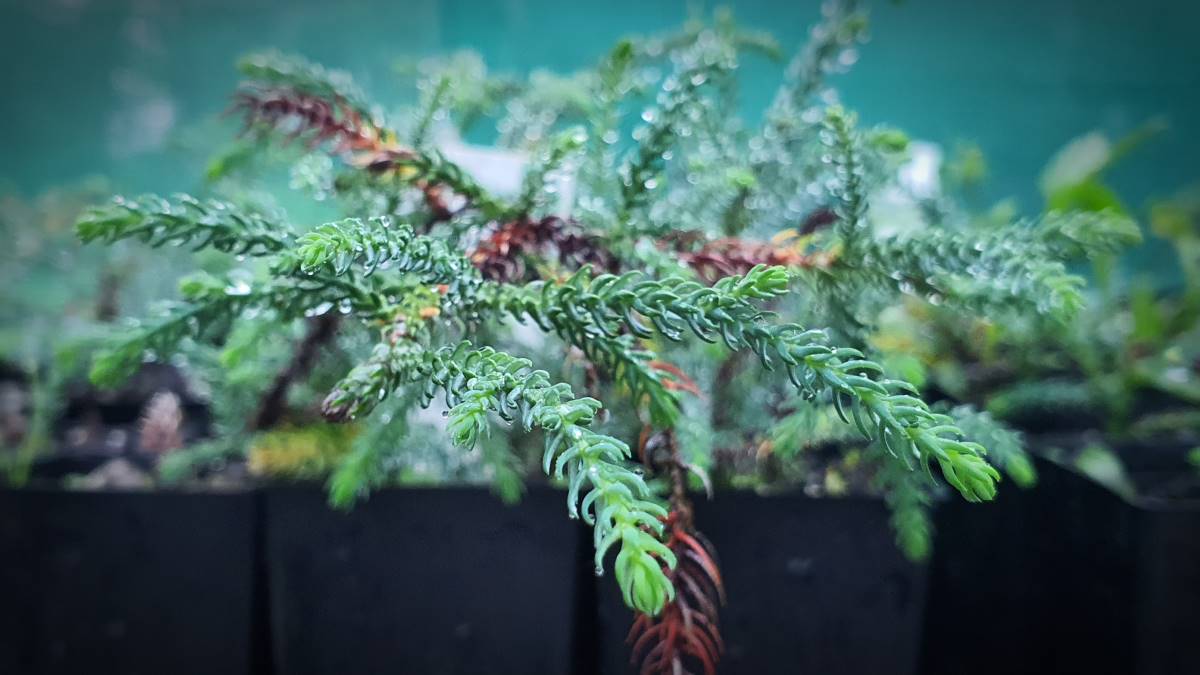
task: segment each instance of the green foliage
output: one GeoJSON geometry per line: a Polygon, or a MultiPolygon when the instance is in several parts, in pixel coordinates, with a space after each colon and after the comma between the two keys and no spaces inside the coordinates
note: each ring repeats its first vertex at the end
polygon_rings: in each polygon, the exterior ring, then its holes
{"type": "Polygon", "coordinates": [[[768,116],[768,127],[773,133],[785,138],[789,136],[798,120],[802,119],[801,112],[810,105],[810,101],[821,89],[827,76],[844,68],[854,61],[853,47],[865,39],[868,22],[866,13],[858,8],[854,0],[825,3],[823,10],[824,18],[811,31],[809,41],[788,66],[785,83],[780,87],[768,116]]]}
{"type": "Polygon", "coordinates": [[[27,386],[29,393],[31,412],[23,435],[15,447],[9,447],[7,440],[0,448],[0,475],[4,485],[17,488],[22,487],[28,481],[34,462],[38,456],[46,452],[50,444],[52,432],[52,418],[57,409],[57,401],[55,397],[60,394],[61,383],[45,382],[36,373],[27,386]]]}
{"type": "Polygon", "coordinates": [[[388,397],[390,393],[405,383],[405,377],[419,364],[424,352],[420,345],[410,340],[389,339],[376,345],[369,357],[355,367],[335,386],[323,403],[323,411],[326,417],[335,420],[353,420],[372,411],[378,403],[388,397]]]}
{"type": "Polygon", "coordinates": [[[915,458],[925,465],[936,459],[946,479],[970,501],[992,498],[997,475],[982,458],[983,447],[958,440],[961,433],[946,416],[931,413],[908,383],[883,377],[882,368],[855,349],[828,346],[824,334],[793,324],[772,325],[752,301],[775,297],[786,292],[788,276],[784,268],[759,266],[743,277],[726,277],[710,288],[678,277],[632,283],[642,275],[630,273],[620,276],[604,275],[588,280],[584,273],[576,274],[571,281],[558,287],[559,293],[546,294],[543,286],[506,303],[510,309],[535,316],[544,315],[546,306],[558,310],[557,321],[576,321],[580,332],[591,329],[612,335],[623,327],[635,335],[649,337],[652,327],[670,340],[681,340],[686,330],[709,343],[720,337],[731,350],[750,349],[768,369],[780,361],[794,385],[810,400],[828,393],[844,422],[852,420],[867,439],[878,438],[900,462],[915,458]],[[644,324],[637,316],[645,316],[651,324],[644,324]]]}
{"type": "Polygon", "coordinates": [[[1079,472],[1127,499],[1132,499],[1136,494],[1136,488],[1119,457],[1111,448],[1102,443],[1098,442],[1089,444],[1070,460],[1070,464],[1079,472]]]}
{"type": "Polygon", "coordinates": [[[448,430],[456,446],[471,448],[481,433],[486,433],[488,412],[494,412],[507,422],[519,422],[527,429],[538,427],[547,434],[543,460],[544,471],[568,482],[568,505],[571,517],[581,517],[594,528],[596,570],[602,572],[604,555],[613,545],[621,544],[614,568],[627,605],[648,614],[656,615],[675,592],[660,564],[674,568],[674,555],[654,536],[662,532],[661,518],[668,512],[653,499],[641,475],[623,464],[631,456],[627,444],[589,429],[601,404],[593,398],[575,398],[568,384],[551,382],[546,371],[532,370],[531,363],[488,348],[474,349],[465,342],[453,348],[446,347],[425,356],[414,374],[423,385],[427,403],[439,389],[444,391],[450,408],[448,430]]]}
{"type": "MultiPolygon", "coordinates": [[[[287,56],[252,56],[238,103],[263,144],[282,135],[303,136],[320,161],[305,183],[338,200],[353,217],[302,229],[213,200],[139,198],[94,209],[78,222],[82,239],[210,248],[239,262],[225,277],[192,277],[166,315],[137,326],[94,363],[93,379],[111,385],[143,360],[181,353],[238,371],[230,388],[281,379],[247,368],[268,360],[280,376],[297,376],[293,413],[308,430],[313,409],[332,422],[352,423],[357,432],[317,472],[328,476],[331,503],[342,508],[398,477],[417,429],[413,407],[445,401],[447,453],[476,459],[508,498],[519,494],[527,431],[542,432],[542,471],[567,487],[568,513],[594,526],[597,571],[615,547],[614,572],[628,606],[654,616],[672,599],[674,557],[662,534],[668,511],[623,441],[644,430],[682,439],[688,469],[706,466],[723,450],[743,451],[763,439],[780,439],[779,461],[794,462],[817,422],[794,411],[811,403],[867,448],[861,463],[892,506],[899,545],[915,559],[930,549],[928,506],[938,475],[970,502],[994,498],[1001,467],[1020,484],[1033,479],[1017,439],[974,410],[934,411],[896,371],[903,358],[876,358],[868,340],[881,308],[909,296],[991,317],[1010,310],[1066,317],[1081,305],[1081,279],[1065,271],[1068,258],[1109,254],[1136,239],[1136,226],[1118,216],[1063,214],[985,232],[930,223],[902,235],[884,233],[870,204],[880,191],[896,188],[896,168],[909,148],[907,135],[889,128],[859,130],[853,112],[816,103],[827,76],[849,65],[865,32],[865,15],[851,2],[833,2],[794,61],[762,128],[749,130],[733,115],[737,69],[742,52],[772,53],[770,40],[737,27],[724,15],[663,38],[623,40],[593,69],[567,76],[540,75],[525,82],[496,77],[465,55],[419,66],[421,89],[409,120],[390,130],[347,77],[287,56]],[[502,108],[500,143],[531,152],[521,189],[514,196],[497,197],[469,170],[438,152],[436,125],[447,120],[465,129],[502,108]],[[282,332],[288,339],[332,316],[335,336],[315,357],[300,336],[290,360],[265,335],[282,332]],[[748,374],[756,364],[780,376],[748,374]],[[981,439],[996,447],[989,464],[981,439]]],[[[255,431],[227,418],[223,428],[233,437],[255,431]]]]}
{"type": "Polygon", "coordinates": [[[842,422],[832,405],[824,406],[805,404],[798,406],[788,414],[779,418],[770,430],[769,438],[772,452],[787,460],[800,457],[803,452],[821,443],[851,443],[862,438],[860,432],[842,422]]]}
{"type": "Polygon", "coordinates": [[[891,523],[896,535],[897,545],[910,560],[921,561],[928,558],[932,545],[933,529],[930,512],[932,501],[930,484],[893,463],[882,461],[874,482],[883,490],[891,512],[891,523]]]}
{"type": "Polygon", "coordinates": [[[74,377],[78,372],[51,372],[62,370],[62,352],[77,352],[106,331],[105,323],[122,311],[140,312],[146,300],[170,289],[179,260],[171,255],[146,256],[141,251],[118,245],[110,248],[82,247],[72,226],[85,208],[108,195],[110,190],[103,181],[93,179],[58,187],[31,198],[0,188],[0,235],[7,244],[0,250],[0,360],[44,382],[74,377]]]}
{"type": "Polygon", "coordinates": [[[1115,437],[1132,440],[1168,437],[1186,443],[1200,431],[1191,418],[1200,391],[1191,368],[1184,365],[1198,352],[1195,343],[1196,306],[1192,270],[1192,214],[1186,194],[1150,205],[1148,220],[1152,229],[1175,249],[1154,272],[1167,277],[1176,261],[1185,281],[1181,289],[1155,289],[1150,279],[1129,278],[1116,257],[1143,239],[1134,212],[1104,181],[1105,174],[1128,153],[1160,132],[1162,124],[1154,119],[1115,143],[1098,131],[1073,140],[1050,161],[1040,182],[1049,210],[1039,219],[988,233],[1023,248],[1031,246],[1078,269],[1087,261],[1100,288],[1090,303],[1069,322],[1041,322],[1023,317],[990,326],[988,340],[981,342],[952,314],[934,314],[936,343],[930,349],[959,353],[962,364],[944,363],[936,373],[957,373],[956,395],[979,404],[1004,423],[1054,429],[1098,428],[1115,437]]]}
{"type": "Polygon", "coordinates": [[[279,252],[290,244],[291,237],[287,226],[266,219],[256,214],[243,212],[230,203],[213,200],[203,202],[186,195],[178,195],[169,200],[151,196],[130,200],[115,198],[110,204],[90,209],[81,216],[76,225],[78,236],[84,242],[100,241],[108,245],[123,239],[135,239],[153,247],[168,245],[190,245],[195,250],[211,247],[220,252],[241,255],[262,255],[279,252]]]}
{"type": "Polygon", "coordinates": [[[1074,316],[1082,304],[1083,278],[1069,273],[1062,263],[1047,254],[1045,247],[1034,242],[1022,242],[1010,231],[982,237],[941,230],[928,230],[912,236],[875,241],[866,246],[864,262],[868,270],[883,271],[877,261],[887,260],[892,271],[878,276],[879,283],[895,283],[897,290],[917,293],[935,302],[952,302],[977,312],[998,312],[1009,308],[1026,309],[1063,318],[1074,316]]]}
{"type": "Polygon", "coordinates": [[[269,51],[249,55],[240,60],[237,66],[239,71],[253,83],[270,88],[288,88],[322,99],[344,102],[365,118],[371,118],[371,108],[365,95],[353,81],[350,75],[344,71],[332,70],[293,55],[287,55],[277,52],[269,51]]]}
{"type": "Polygon", "coordinates": [[[125,337],[95,357],[90,378],[99,386],[115,386],[131,374],[143,360],[177,352],[187,340],[211,338],[227,333],[234,321],[251,309],[274,311],[281,320],[292,320],[321,309],[348,303],[353,306],[371,302],[356,287],[344,285],[316,276],[300,279],[280,279],[254,286],[242,279],[221,279],[200,275],[184,279],[180,287],[183,301],[165,306],[163,314],[142,324],[136,323],[130,325],[125,337]]]}
{"type": "Polygon", "coordinates": [[[832,161],[836,174],[834,197],[837,216],[837,232],[848,255],[854,255],[863,233],[866,199],[863,190],[864,171],[859,149],[861,142],[855,130],[856,117],[839,107],[834,107],[827,110],[822,141],[830,148],[832,161]]]}
{"type": "Polygon", "coordinates": [[[507,206],[502,202],[494,198],[486,191],[463,169],[435,151],[427,153],[413,153],[402,155],[393,160],[394,166],[402,171],[404,182],[411,184],[421,182],[443,185],[449,188],[466,200],[469,205],[481,212],[484,217],[489,219],[499,217],[507,212],[507,206]]]}
{"type": "Polygon", "coordinates": [[[544,150],[540,152],[535,166],[526,172],[520,194],[512,210],[516,215],[533,213],[543,203],[549,180],[561,173],[566,163],[582,149],[587,141],[587,134],[581,128],[571,128],[555,136],[544,150]]]}
{"type": "Polygon", "coordinates": [[[478,54],[464,49],[446,56],[418,60],[406,59],[399,62],[395,68],[398,74],[415,85],[419,98],[409,137],[415,146],[422,147],[440,118],[448,117],[463,135],[468,133],[484,118],[495,115],[501,106],[522,94],[526,84],[515,78],[489,73],[487,66],[478,54]]]}
{"type": "Polygon", "coordinates": [[[989,171],[988,163],[981,148],[977,144],[961,141],[954,144],[948,157],[940,172],[941,180],[952,189],[960,191],[970,191],[979,187],[987,178],[989,171]]]}
{"type": "MultiPolygon", "coordinates": [[[[860,142],[853,130],[853,119],[835,107],[827,114],[825,137],[836,171],[835,208],[838,215],[837,232],[844,248],[839,264],[862,275],[861,281],[920,296],[936,303],[950,303],[970,310],[974,313],[994,316],[1008,309],[1031,311],[1064,320],[1075,316],[1082,305],[1083,277],[1069,273],[1063,261],[1114,253],[1142,241],[1137,225],[1126,217],[1106,211],[1094,214],[1053,212],[1032,224],[1017,223],[991,232],[956,231],[930,228],[899,235],[872,238],[864,232],[866,204],[862,183],[864,170],[859,155],[860,142]]],[[[831,281],[834,288],[845,285],[835,278],[831,281]]]]}
{"type": "Polygon", "coordinates": [[[1142,242],[1142,234],[1136,222],[1128,217],[1106,210],[1094,212],[1070,212],[1050,211],[1031,227],[1032,240],[1045,246],[1053,253],[1069,260],[1089,259],[1102,255],[1116,254],[1142,242]]]}
{"type": "Polygon", "coordinates": [[[212,468],[220,466],[235,458],[245,450],[238,445],[246,438],[234,436],[194,444],[188,447],[170,452],[161,459],[157,468],[158,478],[161,483],[168,486],[180,484],[191,477],[201,468],[212,468]]]}
{"type": "Polygon", "coordinates": [[[146,356],[172,353],[187,339],[218,327],[228,327],[229,322],[244,311],[255,298],[239,290],[238,292],[210,293],[197,292],[193,301],[168,308],[166,314],[143,325],[134,326],[128,339],[97,357],[91,371],[91,380],[99,386],[108,387],[117,385],[134,372],[146,356]]]}
{"type": "Polygon", "coordinates": [[[294,256],[284,255],[275,266],[276,270],[307,275],[324,273],[336,276],[345,275],[353,265],[362,265],[364,276],[369,276],[378,268],[391,268],[398,273],[414,273],[426,284],[442,284],[461,283],[461,276],[476,276],[473,269],[463,256],[451,252],[444,242],[424,235],[417,235],[411,226],[404,224],[394,226],[389,218],[381,217],[365,221],[353,218],[321,225],[299,238],[294,256]]]}
{"type": "Polygon", "coordinates": [[[685,60],[663,84],[657,106],[647,109],[641,117],[646,123],[634,132],[637,145],[618,169],[621,180],[621,197],[618,218],[630,218],[635,210],[645,206],[658,186],[662,169],[683,126],[688,124],[702,100],[698,95],[700,89],[730,68],[729,54],[706,55],[701,52],[695,56],[696,64],[685,60]]]}
{"type": "Polygon", "coordinates": [[[1100,132],[1091,132],[1073,140],[1061,149],[1043,170],[1039,184],[1049,210],[1112,211],[1124,213],[1127,209],[1115,191],[1103,181],[1103,174],[1136,148],[1165,131],[1166,125],[1162,119],[1151,119],[1125,137],[1114,142],[1100,132]]]}
{"type": "Polygon", "coordinates": [[[349,425],[325,425],[320,424],[304,427],[290,427],[274,429],[258,434],[251,440],[248,455],[248,468],[254,474],[276,478],[309,480],[322,478],[344,462],[359,431],[356,427],[349,425]]]}
{"type": "Polygon", "coordinates": [[[1020,432],[1014,431],[999,423],[986,412],[976,410],[970,406],[960,405],[949,410],[948,414],[955,419],[964,432],[988,447],[988,462],[1003,470],[1019,487],[1028,488],[1036,484],[1037,478],[1036,470],[1024,448],[1024,441],[1020,432]]]}

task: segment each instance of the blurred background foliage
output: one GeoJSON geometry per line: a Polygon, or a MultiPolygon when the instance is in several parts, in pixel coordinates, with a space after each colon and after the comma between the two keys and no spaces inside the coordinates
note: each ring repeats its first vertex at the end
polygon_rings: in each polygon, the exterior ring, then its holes
{"type": "MultiPolygon", "coordinates": [[[[864,128],[884,122],[931,146],[940,164],[941,191],[920,204],[926,216],[964,215],[979,229],[1056,209],[1123,212],[1140,222],[1148,242],[1122,257],[1076,263],[1094,281],[1088,308],[1075,322],[967,320],[947,309],[917,301],[887,310],[872,342],[890,368],[954,403],[971,403],[993,431],[993,418],[1032,433],[1082,432],[1061,442],[1116,488],[1132,490],[1130,479],[1107,462],[1108,445],[1173,437],[1187,446],[1200,428],[1200,335],[1200,175],[1194,159],[1200,149],[1200,47],[1194,39],[1200,4],[1154,0],[1132,7],[1114,0],[981,2],[872,2],[871,41],[843,56],[848,73],[837,77],[839,99],[859,112],[864,128]]],[[[347,71],[385,107],[423,106],[440,95],[471,143],[529,146],[558,120],[513,114],[514,106],[578,117],[589,107],[571,73],[593,66],[620,36],[666,31],[713,8],[683,3],[563,3],[544,0],[404,2],[360,2],[11,0],[0,4],[1,113],[0,200],[0,358],[44,386],[61,391],[86,366],[88,345],[105,335],[116,316],[139,315],[151,298],[171,296],[179,254],[79,246],[71,225],[80,209],[113,193],[213,192],[268,213],[286,211],[293,222],[318,222],[339,212],[320,197],[329,168],[297,147],[265,150],[232,139],[237,123],[221,114],[239,77],[231,65],[245,52],[274,47],[347,71]],[[488,120],[494,97],[508,101],[508,127],[488,120]],[[449,81],[487,81],[484,87],[442,87],[449,81]]],[[[714,458],[717,481],[799,481],[819,495],[851,492],[861,451],[823,457],[815,448],[842,440],[829,410],[803,408],[786,414],[746,457],[714,458]]],[[[249,442],[249,472],[298,478],[320,478],[338,464],[345,485],[358,485],[354,458],[369,453],[377,429],[325,432],[321,427],[287,426],[249,442]]],[[[222,374],[221,395],[212,399],[216,429],[251,408],[268,385],[262,364],[283,365],[300,333],[268,336],[252,321],[237,327],[220,350],[198,346],[186,358],[194,368],[222,374]]],[[[382,425],[387,434],[405,433],[426,451],[393,457],[392,474],[411,481],[492,478],[506,498],[518,497],[520,471],[498,451],[465,458],[439,451],[438,419],[412,421],[400,415],[382,425]]],[[[742,27],[769,28],[786,55],[805,40],[819,3],[726,2],[742,27]]],[[[784,64],[765,41],[758,54],[741,62],[738,108],[752,125],[769,105],[784,64]]],[[[74,410],[68,397],[22,400],[25,452],[50,443],[52,420],[99,413],[74,410]]],[[[164,480],[189,476],[192,461],[210,465],[228,458],[237,436],[223,444],[196,444],[159,467],[164,480]]],[[[317,398],[333,378],[317,371],[295,399],[317,398]]],[[[698,436],[687,439],[702,452],[738,440],[698,436]]],[[[406,138],[430,134],[429,120],[407,118],[406,138]]],[[[367,345],[350,345],[332,359],[345,365],[367,345]]],[[[199,257],[204,272],[224,273],[221,259],[199,257]]],[[[1022,465],[1004,468],[1020,483],[1034,482],[1022,465]]],[[[140,410],[123,424],[133,433],[147,425],[140,410]]],[[[1001,437],[995,447],[1021,442],[1001,437]]]]}
{"type": "MultiPolygon", "coordinates": [[[[224,138],[215,121],[238,78],[231,65],[243,54],[271,47],[349,72],[385,107],[413,97],[409,76],[413,59],[467,49],[477,51],[492,73],[522,76],[537,69],[562,76],[594,64],[619,37],[667,31],[718,6],[728,6],[743,27],[771,30],[786,55],[803,42],[820,3],[745,0],[717,3],[650,2],[563,3],[543,0],[326,3],[313,0],[108,0],[7,0],[0,5],[0,54],[3,58],[0,139],[0,179],[27,196],[91,174],[107,176],[115,190],[166,193],[194,188],[203,175],[214,138],[224,138]]],[[[989,177],[979,196],[989,202],[1012,196],[1026,210],[1043,204],[1036,180],[1048,158],[1070,139],[1094,129],[1116,140],[1158,116],[1169,124],[1161,139],[1113,169],[1112,180],[1130,206],[1170,194],[1180,181],[1196,174],[1192,158],[1200,152],[1200,139],[1191,127],[1200,116],[1200,48],[1193,38],[1200,11],[1195,3],[1153,0],[1132,5],[1118,0],[1012,0],[998,4],[926,0],[871,3],[872,35],[851,71],[837,81],[844,102],[860,113],[864,125],[887,123],[950,149],[960,140],[975,143],[988,161],[989,177]]],[[[740,110],[752,124],[768,105],[784,63],[758,57],[742,63],[740,110]]],[[[477,134],[488,136],[491,125],[477,125],[477,134]]]]}

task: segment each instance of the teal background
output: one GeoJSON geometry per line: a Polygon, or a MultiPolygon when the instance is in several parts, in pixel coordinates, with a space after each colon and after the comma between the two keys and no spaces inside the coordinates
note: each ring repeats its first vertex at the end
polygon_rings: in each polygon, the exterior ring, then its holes
{"type": "MultiPolygon", "coordinates": [[[[372,96],[384,104],[404,97],[391,67],[398,57],[470,47],[481,52],[494,70],[523,72],[538,66],[564,72],[593,64],[619,36],[674,28],[689,15],[683,2],[511,0],[492,3],[467,0],[343,2],[326,0],[34,1],[1,0],[0,15],[0,185],[29,193],[89,175],[109,176],[115,188],[126,192],[192,190],[199,187],[205,157],[230,130],[213,122],[237,81],[233,61],[247,51],[276,46],[352,72],[372,96]]],[[[1131,206],[1140,207],[1152,196],[1164,196],[1199,177],[1200,63],[1200,3],[1153,0],[989,1],[910,0],[872,4],[872,36],[853,71],[836,79],[846,102],[868,122],[887,122],[908,130],[913,136],[947,144],[960,139],[974,140],[983,148],[992,169],[986,197],[1016,196],[1026,210],[1041,206],[1035,180],[1049,156],[1067,140],[1095,128],[1119,136],[1156,114],[1167,118],[1171,129],[1120,166],[1111,179],[1131,206]]],[[[742,24],[771,31],[793,52],[819,14],[818,2],[727,2],[742,24]]],[[[756,118],[771,96],[783,65],[757,60],[745,65],[743,108],[747,116],[756,118]]]]}

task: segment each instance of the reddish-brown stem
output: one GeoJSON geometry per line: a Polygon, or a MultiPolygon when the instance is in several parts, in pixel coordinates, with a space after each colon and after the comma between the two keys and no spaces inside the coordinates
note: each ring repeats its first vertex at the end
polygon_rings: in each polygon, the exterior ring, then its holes
{"type": "Polygon", "coordinates": [[[526,260],[545,260],[555,256],[566,269],[577,269],[586,264],[602,271],[614,272],[618,270],[617,260],[596,236],[587,233],[573,220],[550,216],[535,220],[524,215],[500,225],[482,240],[471,256],[472,261],[485,277],[491,280],[505,282],[524,281],[537,272],[526,267],[526,260]]]}
{"type": "Polygon", "coordinates": [[[687,464],[683,459],[673,430],[651,433],[647,427],[643,432],[639,446],[640,456],[649,467],[666,474],[671,486],[669,497],[670,511],[664,522],[665,543],[676,557],[675,569],[666,570],[676,590],[675,598],[656,616],[640,615],[636,617],[628,638],[632,648],[632,663],[641,665],[640,672],[647,674],[672,674],[690,672],[689,668],[697,668],[706,675],[713,675],[723,647],[718,625],[718,606],[724,602],[724,589],[713,546],[694,528],[694,513],[687,492],[687,464]]]}
{"type": "Polygon", "coordinates": [[[308,328],[306,334],[295,346],[292,357],[287,365],[276,377],[271,386],[262,397],[256,412],[250,423],[250,430],[257,431],[268,429],[278,424],[283,418],[286,411],[288,394],[294,382],[308,375],[316,361],[321,348],[335,337],[339,322],[339,316],[334,310],[308,320],[308,328]]]}

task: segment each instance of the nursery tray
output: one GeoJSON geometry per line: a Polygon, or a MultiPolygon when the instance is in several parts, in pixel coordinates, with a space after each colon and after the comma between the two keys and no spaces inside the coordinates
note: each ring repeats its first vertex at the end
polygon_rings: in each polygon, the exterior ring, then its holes
{"type": "Polygon", "coordinates": [[[940,505],[935,521],[939,533],[930,570],[930,591],[922,655],[922,672],[931,675],[963,673],[966,663],[974,675],[1065,673],[1163,675],[1193,672],[1200,661],[1200,644],[1194,637],[1200,622],[1200,504],[1193,502],[1157,503],[1125,500],[1085,477],[1053,463],[1038,460],[1039,484],[1031,491],[1008,485],[991,504],[971,504],[950,500],[940,505]]]}
{"type": "Polygon", "coordinates": [[[255,525],[255,497],[251,494],[197,494],[25,490],[0,492],[0,673],[26,675],[74,674],[155,675],[236,675],[258,671],[253,650],[255,525]]]}
{"type": "MultiPolygon", "coordinates": [[[[779,673],[819,673],[823,675],[913,675],[916,671],[926,584],[925,567],[908,562],[896,547],[883,500],[865,498],[819,499],[799,495],[760,496],[751,492],[722,492],[710,501],[696,495],[696,522],[716,548],[728,596],[719,618],[726,649],[717,670],[724,675],[779,673]]],[[[601,672],[607,675],[635,673],[625,639],[633,618],[609,573],[598,583],[601,672]]]]}
{"type": "Polygon", "coordinates": [[[592,566],[580,557],[586,531],[567,517],[565,492],[533,488],[518,504],[508,508],[487,490],[463,488],[382,490],[347,513],[330,509],[324,493],[316,489],[266,489],[267,553],[275,672],[281,675],[361,673],[477,674],[482,673],[560,674],[573,672],[576,614],[582,611],[575,591],[582,575],[592,576],[592,566]]]}

